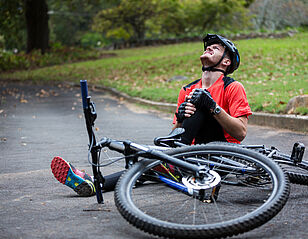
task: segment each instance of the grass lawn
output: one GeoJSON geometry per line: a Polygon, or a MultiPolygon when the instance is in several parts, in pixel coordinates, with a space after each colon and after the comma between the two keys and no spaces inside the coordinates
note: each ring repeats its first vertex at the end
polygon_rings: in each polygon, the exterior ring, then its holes
{"type": "MultiPolygon", "coordinates": [[[[81,79],[87,79],[90,84],[109,86],[133,96],[136,96],[156,101],[176,103],[180,87],[201,77],[201,66],[199,57],[203,49],[203,43],[199,43],[189,43],[152,47],[146,47],[111,51],[117,56],[97,60],[59,65],[32,70],[7,73],[0,73],[0,79],[12,79],[42,81],[70,81],[77,82],[81,79]],[[175,76],[184,76],[188,79],[184,81],[168,81],[175,76]]],[[[235,41],[241,56],[241,64],[238,70],[232,76],[244,85],[252,111],[258,111],[274,113],[283,113],[287,103],[293,96],[308,94],[308,32],[295,34],[292,38],[272,39],[256,39],[235,41]]],[[[301,114],[308,114],[308,109],[301,109],[301,114]]]]}

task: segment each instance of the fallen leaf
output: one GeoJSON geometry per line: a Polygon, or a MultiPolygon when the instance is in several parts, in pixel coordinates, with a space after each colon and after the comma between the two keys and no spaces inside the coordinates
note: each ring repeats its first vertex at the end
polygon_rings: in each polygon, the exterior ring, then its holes
{"type": "Polygon", "coordinates": [[[43,89],[41,89],[40,93],[42,94],[40,96],[42,97],[47,96],[50,94],[48,92],[43,89]]]}

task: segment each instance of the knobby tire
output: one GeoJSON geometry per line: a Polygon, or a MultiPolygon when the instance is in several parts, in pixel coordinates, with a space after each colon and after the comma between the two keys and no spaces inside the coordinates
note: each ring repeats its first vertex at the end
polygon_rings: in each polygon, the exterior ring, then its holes
{"type": "MultiPolygon", "coordinates": [[[[220,173],[222,181],[217,200],[214,199],[212,203],[206,203],[157,181],[146,182],[156,175],[157,167],[161,165],[160,160],[144,159],[136,164],[120,177],[115,192],[115,203],[122,216],[130,223],[142,230],[151,234],[172,238],[212,238],[232,236],[251,230],[265,223],[275,216],[284,207],[289,195],[289,185],[288,178],[277,164],[264,156],[251,150],[229,145],[214,144],[183,147],[169,150],[168,154],[184,160],[193,160],[200,164],[210,165],[214,160],[216,164],[212,169],[220,173]],[[229,161],[231,165],[243,165],[242,175],[234,170],[226,171],[225,169],[221,170],[229,161]],[[251,167],[260,175],[244,172],[251,167]],[[217,162],[221,163],[220,167],[217,162]]],[[[175,172],[183,176],[187,172],[177,167],[169,167],[175,172]]]]}
{"type": "Polygon", "coordinates": [[[308,186],[308,162],[306,161],[302,161],[301,163],[295,164],[292,162],[288,160],[278,160],[277,162],[280,166],[285,172],[288,176],[289,179],[291,183],[295,184],[304,185],[308,186]]]}

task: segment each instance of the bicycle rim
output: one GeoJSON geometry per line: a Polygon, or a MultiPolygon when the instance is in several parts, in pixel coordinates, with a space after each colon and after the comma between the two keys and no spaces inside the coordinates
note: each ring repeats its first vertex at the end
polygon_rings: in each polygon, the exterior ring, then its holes
{"type": "MultiPolygon", "coordinates": [[[[193,146],[170,150],[168,154],[184,160],[191,160],[200,164],[210,165],[214,162],[216,163],[212,170],[219,173],[221,178],[219,191],[217,200],[209,195],[209,200],[200,199],[169,186],[156,180],[157,168],[162,163],[157,160],[146,159],[136,164],[122,176],[117,185],[115,193],[115,203],[122,216],[133,225],[142,230],[152,234],[174,238],[198,238],[203,237],[210,238],[231,236],[251,230],[265,223],[277,214],[287,201],[289,193],[289,187],[287,178],[278,165],[259,154],[239,147],[223,145],[203,145],[201,146],[193,146]],[[225,165],[241,165],[242,173],[234,169],[226,170],[225,165]]],[[[173,175],[169,179],[176,178],[181,183],[181,177],[187,177],[185,170],[169,165],[173,175]]],[[[213,189],[209,189],[207,195],[213,194],[213,189]]],[[[163,174],[167,179],[170,172],[170,168],[168,173],[163,174]]]]}

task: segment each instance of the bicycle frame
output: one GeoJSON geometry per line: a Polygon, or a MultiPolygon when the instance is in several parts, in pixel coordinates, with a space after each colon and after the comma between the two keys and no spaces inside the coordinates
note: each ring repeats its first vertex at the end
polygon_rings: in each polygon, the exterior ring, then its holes
{"type": "MultiPolygon", "coordinates": [[[[94,123],[97,116],[95,106],[91,100],[91,96],[88,96],[88,89],[86,80],[82,80],[80,81],[82,97],[82,101],[86,124],[86,126],[89,138],[89,149],[91,154],[92,160],[92,168],[94,176],[94,185],[96,190],[97,202],[99,203],[103,203],[102,186],[101,186],[105,181],[105,180],[100,170],[99,161],[99,150],[104,147],[108,147],[112,150],[118,151],[126,156],[126,168],[136,162],[136,157],[131,157],[131,155],[140,156],[144,156],[150,158],[158,159],[162,161],[185,169],[193,173],[196,177],[201,178],[207,174],[209,170],[206,166],[198,166],[194,164],[186,162],[170,156],[158,150],[128,141],[120,141],[114,140],[107,138],[103,138],[97,143],[93,129],[94,123]]],[[[181,186],[173,183],[174,182],[169,182],[169,186],[183,190],[181,186]]],[[[168,182],[163,177],[162,180],[168,184],[168,182]]]]}

